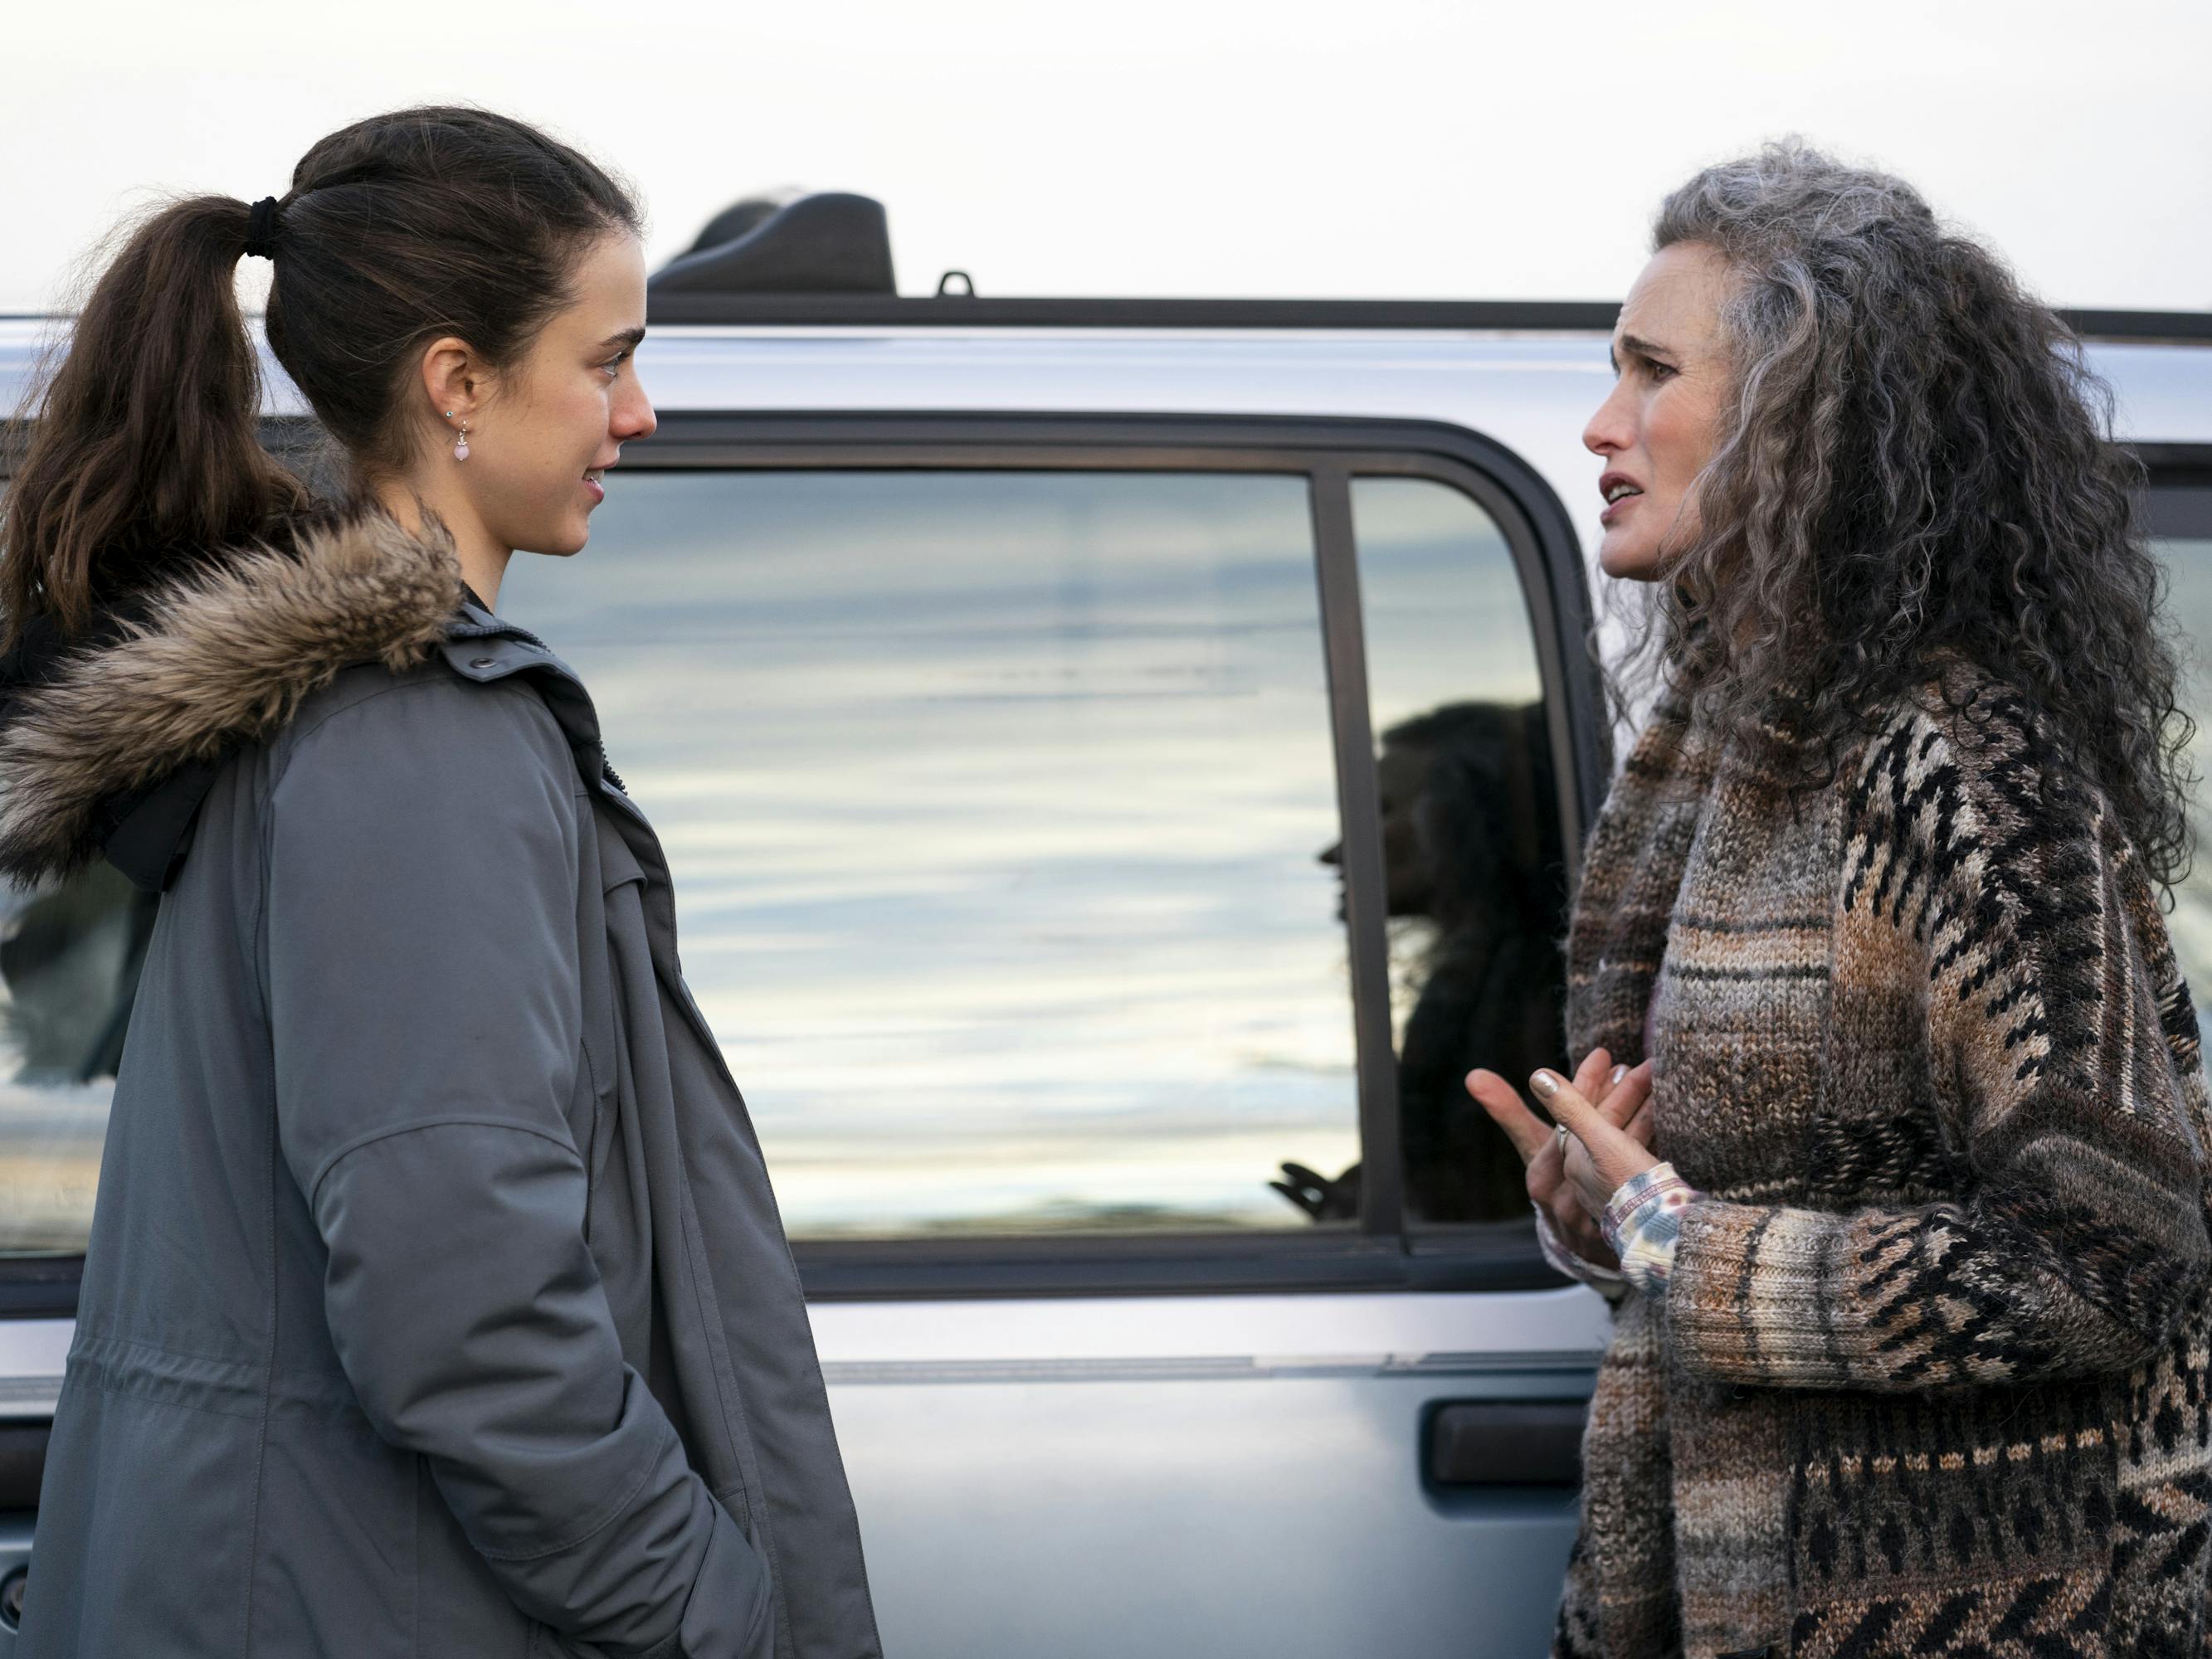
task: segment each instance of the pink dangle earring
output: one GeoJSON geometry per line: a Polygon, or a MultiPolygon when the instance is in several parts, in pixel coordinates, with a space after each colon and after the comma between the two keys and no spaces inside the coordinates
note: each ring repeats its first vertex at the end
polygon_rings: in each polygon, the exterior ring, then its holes
{"type": "MultiPolygon", "coordinates": [[[[453,455],[456,461],[465,461],[470,453],[467,439],[467,423],[463,420],[453,455]]],[[[448,419],[452,418],[453,411],[449,410],[445,412],[448,419]]]]}

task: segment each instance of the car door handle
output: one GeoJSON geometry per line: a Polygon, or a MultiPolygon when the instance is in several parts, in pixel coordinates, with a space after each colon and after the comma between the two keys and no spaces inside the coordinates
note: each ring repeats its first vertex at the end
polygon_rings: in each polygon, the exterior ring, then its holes
{"type": "Polygon", "coordinates": [[[1581,1442],[1589,1401],[1580,1399],[1458,1401],[1441,1403],[1428,1414],[1424,1462],[1425,1479],[1433,1487],[1458,1488],[1476,1486],[1572,1486],[1579,1481],[1581,1442]]]}
{"type": "Polygon", "coordinates": [[[0,1424],[0,1510],[34,1510],[38,1505],[50,1434],[50,1425],[45,1422],[0,1424]]]}

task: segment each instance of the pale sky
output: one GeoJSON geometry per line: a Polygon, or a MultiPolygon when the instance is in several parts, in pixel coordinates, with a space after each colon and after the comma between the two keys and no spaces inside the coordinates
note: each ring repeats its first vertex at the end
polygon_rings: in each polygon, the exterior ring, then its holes
{"type": "Polygon", "coordinates": [[[281,194],[295,157],[325,131],[377,110],[422,100],[471,100],[546,125],[625,173],[647,199],[656,265],[728,201],[769,186],[856,189],[887,204],[902,292],[929,292],[946,266],[972,270],[980,294],[1617,299],[1635,271],[1656,199],[1698,165],[1789,131],[1905,173],[1948,216],[1994,241],[2044,297],[2064,305],[2212,309],[2212,5],[2198,0],[1986,3],[1982,0],[1671,0],[1647,6],[1470,0],[1122,0],[1102,8],[984,0],[584,4],[574,0],[394,0],[346,7],[312,0],[93,0],[12,9],[7,96],[0,101],[0,310],[45,310],[65,304],[71,267],[118,216],[165,190],[281,194]]]}

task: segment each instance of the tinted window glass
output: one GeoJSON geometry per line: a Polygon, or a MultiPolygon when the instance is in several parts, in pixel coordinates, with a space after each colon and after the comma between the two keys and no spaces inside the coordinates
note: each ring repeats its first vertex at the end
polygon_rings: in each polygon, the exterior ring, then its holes
{"type": "Polygon", "coordinates": [[[1372,721],[1377,741],[1400,1099],[1409,1213],[1434,1223],[1528,1218],[1529,1212],[1519,1156],[1463,1088],[1467,1071],[1481,1065],[1519,1082],[1538,1066],[1559,1064],[1565,882],[1555,778],[1530,617],[1509,547],[1496,522],[1465,493],[1430,479],[1358,478],[1352,486],[1372,721]]]}
{"type": "Polygon", "coordinates": [[[27,893],[0,892],[0,1255],[81,1252],[88,1236],[101,1146],[131,1002],[154,915],[155,902],[104,865],[68,882],[45,884],[27,893]]]}
{"type": "Polygon", "coordinates": [[[1268,1182],[1284,1159],[1335,1170],[1356,1157],[1357,1115],[1346,945],[1331,873],[1316,857],[1338,835],[1307,483],[1298,477],[1115,473],[740,471],[617,474],[580,559],[517,559],[500,608],[544,635],[593,688],[616,764],[665,841],[677,880],[685,969],[755,1114],[791,1231],[802,1237],[1306,1225],[1268,1182]]]}
{"type": "Polygon", "coordinates": [[[2212,1010],[2212,791],[2204,781],[2212,768],[2212,538],[2167,536],[2154,544],[2166,562],[2170,574],[2168,607],[2185,644],[2185,706],[2197,726],[2190,757],[2199,781],[2190,814],[2197,847],[2191,873],[2177,889],[2168,925],[2180,964],[2190,984],[2202,1023],[2212,1010]]]}

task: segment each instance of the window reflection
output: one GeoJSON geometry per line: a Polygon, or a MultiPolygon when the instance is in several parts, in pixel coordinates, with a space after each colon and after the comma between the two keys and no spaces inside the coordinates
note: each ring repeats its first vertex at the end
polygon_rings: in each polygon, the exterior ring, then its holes
{"type": "Polygon", "coordinates": [[[592,686],[616,762],[666,842],[680,895],[685,971],[754,1109],[792,1232],[812,1237],[1304,1225],[1266,1186],[1284,1158],[1335,1170],[1358,1155],[1346,949],[1331,878],[1313,854],[1338,832],[1307,483],[1299,477],[1136,473],[738,471],[618,474],[580,559],[516,562],[501,608],[544,636],[592,686]]]}
{"type": "Polygon", "coordinates": [[[1386,851],[1393,919],[1419,924],[1396,933],[1395,965],[1410,1003],[1399,1030],[1399,1088],[1409,1202],[1415,1214],[1434,1222],[1488,1219],[1526,1213],[1525,1182],[1518,1154],[1465,1091],[1464,1076],[1479,1065],[1520,1079],[1540,1065],[1556,1064],[1563,963],[1556,937],[1564,896],[1552,770],[1540,704],[1447,704],[1384,732],[1386,851]]]}
{"type": "Polygon", "coordinates": [[[2197,725],[2189,757],[2199,783],[2189,813],[2196,845],[2190,873],[2175,890],[2168,926],[2180,965],[2191,988],[2202,1024],[2212,1008],[2212,843],[2205,834],[2212,821],[2212,797],[2208,794],[2208,771],[2212,771],[2212,538],[2172,537],[2153,544],[2168,568],[2168,611],[2184,641],[2184,707],[2197,725]]]}
{"type": "Polygon", "coordinates": [[[1531,623],[1508,544],[1494,521],[1466,494],[1431,479],[1361,478],[1352,490],[1372,716],[1378,747],[1401,1131],[1409,1213],[1432,1224],[1525,1218],[1529,1215],[1518,1153],[1463,1088],[1466,1073],[1480,1065],[1516,1080],[1561,1060],[1565,869],[1554,770],[1531,623]]]}
{"type": "Polygon", "coordinates": [[[111,868],[99,866],[77,878],[0,899],[0,1254],[76,1253],[82,1249],[88,1234],[108,1109],[131,1003],[156,905],[111,868]]]}

